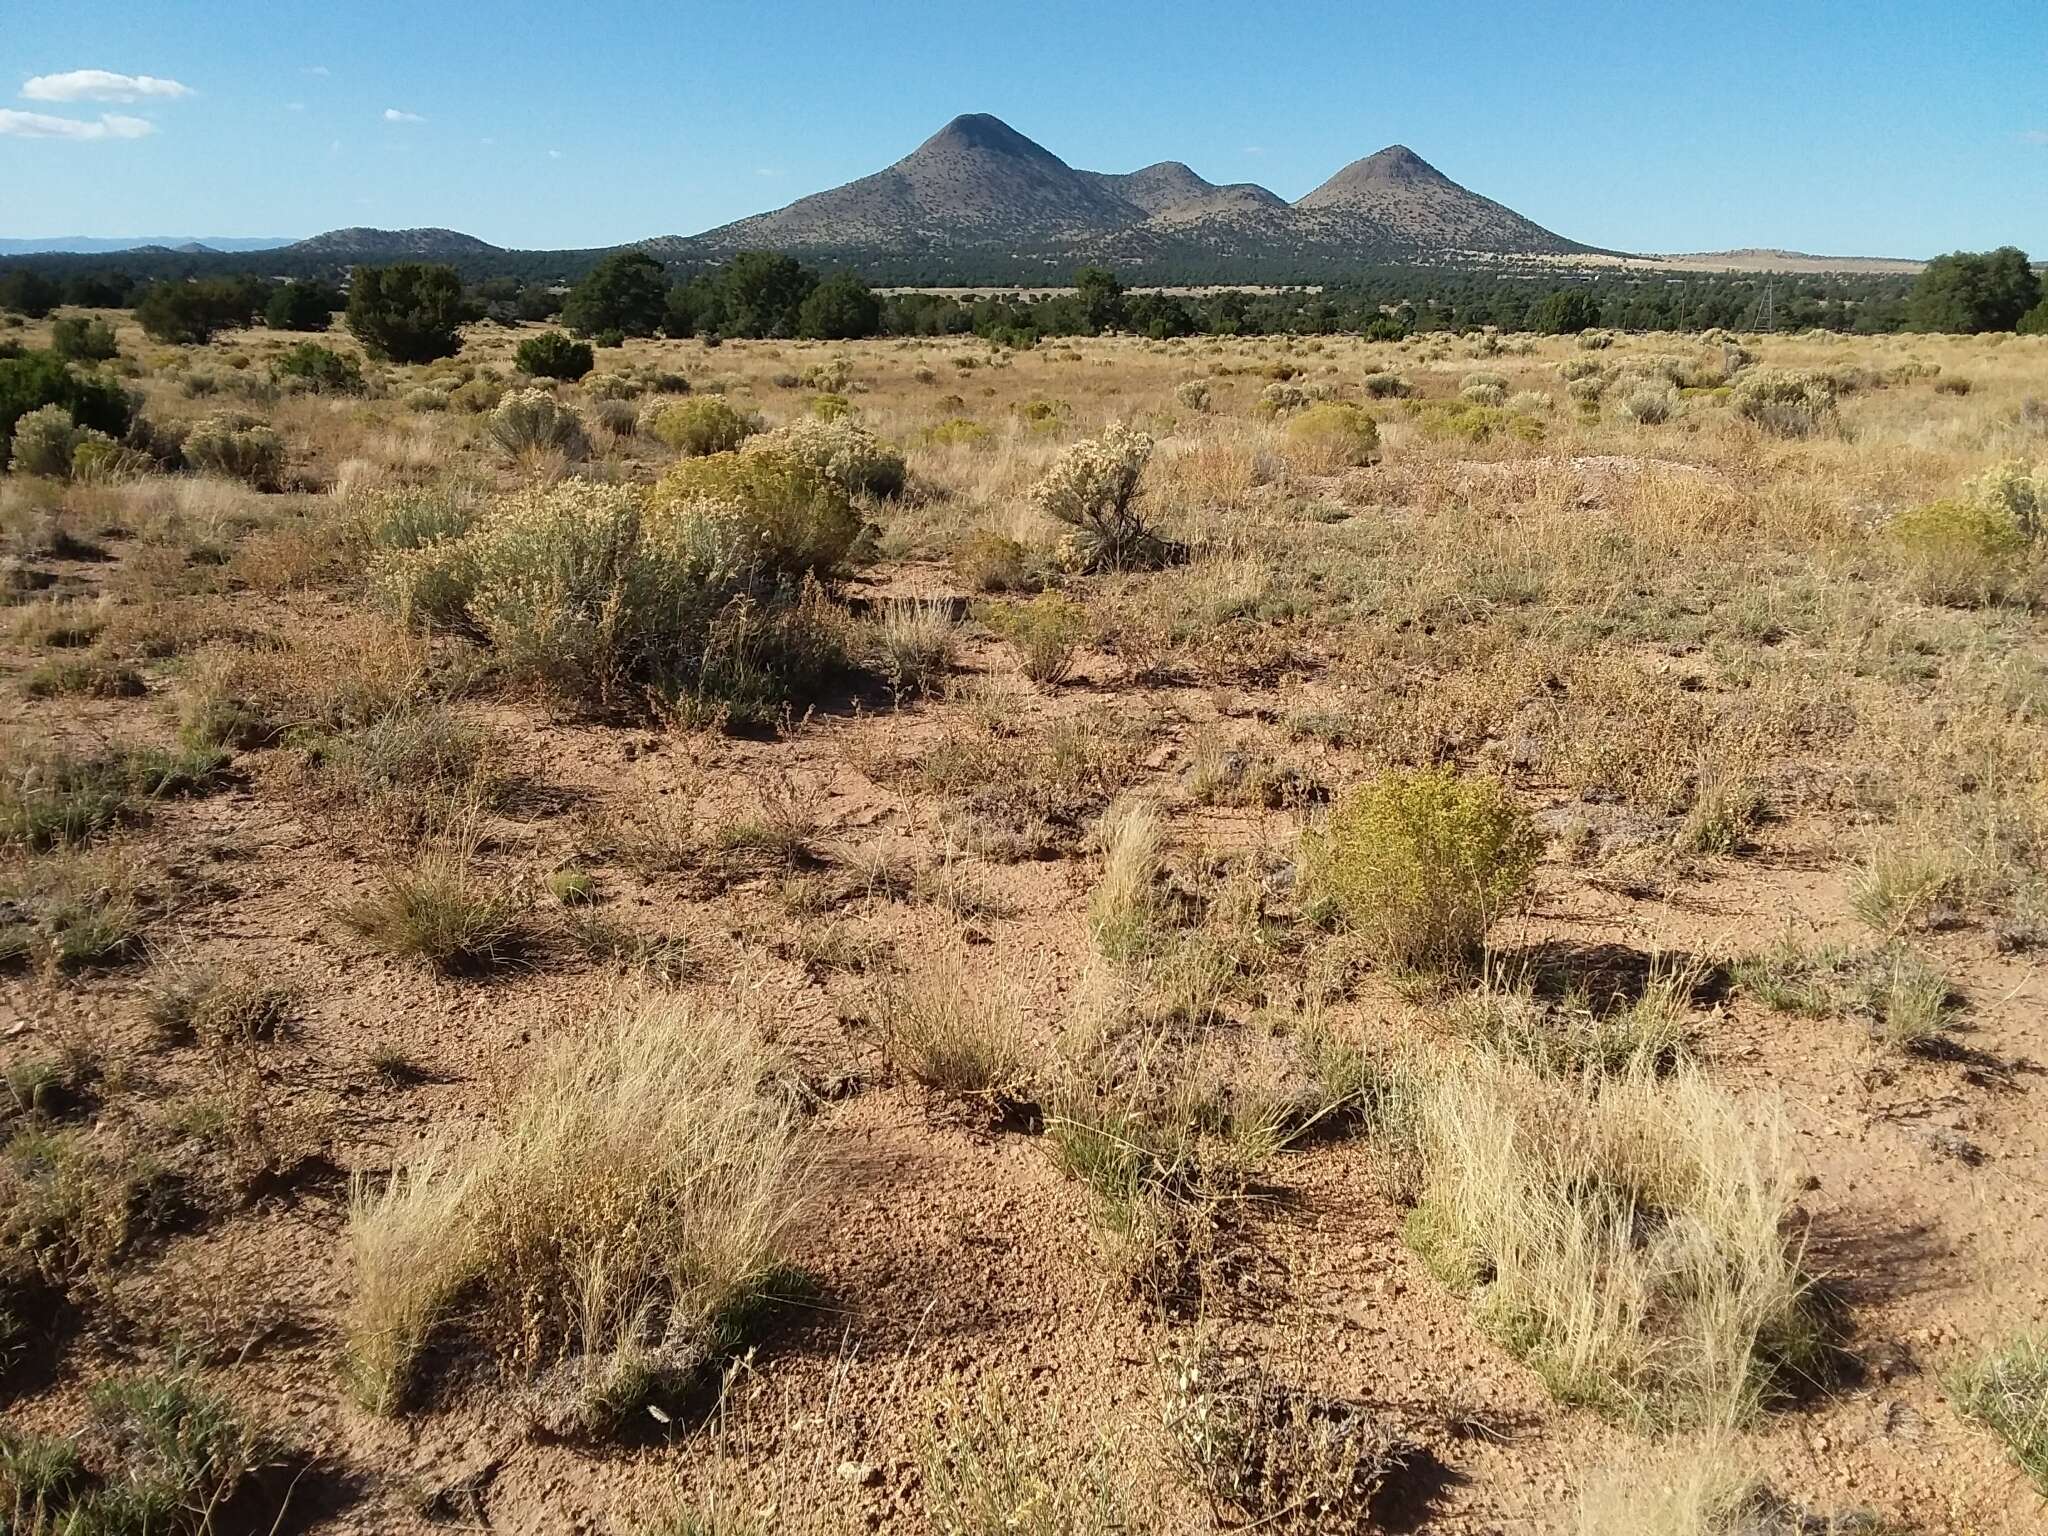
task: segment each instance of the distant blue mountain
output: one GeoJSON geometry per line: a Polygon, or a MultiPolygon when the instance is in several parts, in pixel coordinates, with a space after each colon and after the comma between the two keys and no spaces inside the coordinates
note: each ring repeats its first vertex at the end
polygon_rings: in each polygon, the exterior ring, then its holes
{"type": "Polygon", "coordinates": [[[48,237],[0,237],[0,256],[45,253],[105,254],[148,247],[226,252],[241,252],[279,248],[293,243],[293,237],[228,237],[177,235],[150,235],[129,237],[52,236],[48,237]]]}

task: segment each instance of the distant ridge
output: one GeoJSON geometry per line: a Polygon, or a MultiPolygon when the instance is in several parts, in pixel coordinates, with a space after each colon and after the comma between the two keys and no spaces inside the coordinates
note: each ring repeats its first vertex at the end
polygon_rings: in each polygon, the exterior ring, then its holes
{"type": "Polygon", "coordinates": [[[49,237],[0,237],[0,255],[55,254],[109,254],[132,250],[165,249],[183,252],[245,252],[285,247],[293,243],[292,237],[245,237],[166,235],[147,235],[128,237],[53,236],[49,237]]]}
{"type": "Polygon", "coordinates": [[[286,246],[283,253],[294,256],[331,256],[340,261],[383,261],[406,260],[459,261],[467,257],[500,254],[505,249],[460,232],[442,228],[387,230],[364,227],[351,227],[329,231],[286,246]]]}
{"type": "Polygon", "coordinates": [[[906,157],[879,172],[663,247],[716,254],[755,246],[851,260],[882,253],[901,256],[932,248],[1000,250],[1010,255],[1040,253],[1052,261],[1099,257],[1141,266],[1170,253],[1298,255],[1318,263],[1454,259],[1462,256],[1563,255],[1593,251],[1456,184],[1402,145],[1353,162],[1295,205],[1256,184],[1213,185],[1182,162],[1168,160],[1127,174],[1080,171],[992,115],[970,114],[955,118],[906,157]]]}

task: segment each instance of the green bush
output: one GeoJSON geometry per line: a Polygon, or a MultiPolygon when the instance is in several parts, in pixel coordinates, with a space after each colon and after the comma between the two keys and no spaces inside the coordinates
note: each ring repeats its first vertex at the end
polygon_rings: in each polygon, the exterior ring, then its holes
{"type": "Polygon", "coordinates": [[[1053,688],[1070,674],[1079,648],[1090,636],[1094,628],[1086,607],[1058,593],[1045,592],[1027,602],[1010,602],[989,606],[982,616],[990,628],[1010,642],[1017,652],[1020,669],[1029,680],[1053,688]]]}
{"type": "Polygon", "coordinates": [[[9,468],[19,474],[66,478],[71,474],[73,448],[80,429],[73,424],[69,411],[60,405],[46,405],[25,414],[15,424],[9,468]]]}
{"type": "Polygon", "coordinates": [[[625,250],[607,257],[578,282],[567,298],[562,311],[562,323],[581,336],[610,331],[633,336],[652,336],[661,327],[668,301],[668,282],[662,263],[642,250],[625,250]]]}
{"type": "Polygon", "coordinates": [[[344,306],[345,300],[339,291],[324,283],[295,281],[285,283],[274,289],[265,302],[263,312],[265,324],[273,330],[307,331],[325,331],[331,327],[333,313],[344,306]]]}
{"type": "Polygon", "coordinates": [[[1389,371],[1377,371],[1365,375],[1362,382],[1368,396],[1375,399],[1404,398],[1412,393],[1412,387],[1400,373],[1389,371]]]}
{"type": "Polygon", "coordinates": [[[372,357],[400,363],[422,363],[453,355],[460,349],[459,327],[465,317],[460,277],[452,266],[400,262],[387,267],[356,266],[351,275],[346,318],[347,326],[372,357]]]}
{"type": "Polygon", "coordinates": [[[742,446],[742,453],[775,453],[798,460],[851,495],[866,494],[885,498],[899,495],[905,486],[906,470],[904,457],[870,430],[843,416],[834,418],[794,422],[750,438],[742,446]]]}
{"type": "Polygon", "coordinates": [[[1326,401],[1314,404],[1290,419],[1284,431],[1290,447],[1309,461],[1312,467],[1325,470],[1374,464],[1380,455],[1377,422],[1362,407],[1348,402],[1326,401]]]}
{"type": "Polygon", "coordinates": [[[827,576],[846,561],[862,525],[843,484],[808,459],[780,447],[757,451],[723,453],[678,462],[665,473],[647,497],[651,534],[672,556],[680,557],[708,583],[722,590],[759,592],[793,584],[808,576],[827,576]]]}
{"type": "Polygon", "coordinates": [[[515,365],[519,371],[530,376],[576,381],[590,373],[594,366],[594,351],[589,343],[575,341],[561,332],[549,332],[521,341],[515,353],[515,365]]]}
{"type": "Polygon", "coordinates": [[[588,437],[576,413],[543,390],[535,388],[515,391],[503,397],[491,412],[486,429],[492,440],[508,455],[515,457],[534,452],[558,452],[572,460],[585,459],[589,450],[588,437]]]}
{"type": "Polygon", "coordinates": [[[1528,814],[1498,780],[1462,776],[1447,766],[1420,770],[1392,770],[1362,784],[1334,805],[1321,827],[1304,835],[1303,852],[1310,879],[1386,964],[1429,969],[1456,969],[1475,956],[1493,920],[1522,900],[1532,882],[1541,839],[1528,814]]]}
{"type": "Polygon", "coordinates": [[[726,454],[677,465],[649,496],[630,488],[573,481],[508,497],[483,510],[467,533],[388,551],[373,562],[374,582],[394,605],[418,618],[467,624],[491,643],[508,675],[562,696],[615,704],[638,698],[641,688],[697,700],[746,720],[766,719],[845,662],[838,619],[808,579],[843,562],[860,524],[843,492],[800,463],[773,455],[726,454]]]}
{"type": "Polygon", "coordinates": [[[165,344],[205,344],[220,329],[247,324],[261,303],[260,286],[252,279],[219,279],[199,281],[168,279],[151,284],[133,310],[138,323],[151,339],[165,344]]]}
{"type": "Polygon", "coordinates": [[[83,316],[62,316],[52,323],[51,351],[67,361],[104,361],[117,356],[118,348],[114,331],[106,322],[83,316]]]}
{"type": "Polygon", "coordinates": [[[360,363],[354,358],[337,352],[319,343],[303,342],[293,347],[272,363],[271,374],[274,381],[298,380],[315,392],[356,395],[364,393],[365,383],[360,363]]]}
{"type": "Polygon", "coordinates": [[[1959,606],[1979,606],[2007,596],[2022,580],[2030,542],[2013,517],[2002,509],[1972,498],[1949,498],[1913,508],[1896,516],[1885,529],[1909,589],[1924,601],[1959,606]]]}
{"type": "Polygon", "coordinates": [[[722,453],[738,448],[747,437],[760,430],[756,423],[719,398],[693,398],[658,402],[642,415],[641,430],[675,451],[692,456],[722,453]]]}
{"type": "Polygon", "coordinates": [[[286,464],[286,446],[278,433],[263,422],[244,414],[231,412],[206,417],[189,429],[182,448],[187,465],[196,471],[240,480],[262,491],[280,488],[286,464]]]}
{"type": "Polygon", "coordinates": [[[48,351],[26,351],[14,356],[0,356],[0,458],[11,452],[13,431],[20,418],[42,406],[63,405],[76,426],[92,428],[117,438],[126,434],[133,418],[134,403],[116,380],[68,368],[64,361],[48,351]]]}

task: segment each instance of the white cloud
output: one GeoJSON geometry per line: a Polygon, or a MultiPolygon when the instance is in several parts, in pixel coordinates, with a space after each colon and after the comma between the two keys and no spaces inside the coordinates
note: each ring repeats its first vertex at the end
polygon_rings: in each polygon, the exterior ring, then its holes
{"type": "Polygon", "coordinates": [[[758,177],[767,178],[774,178],[779,177],[784,173],[778,169],[764,167],[756,169],[754,174],[758,177]]]}
{"type": "Polygon", "coordinates": [[[156,132],[155,125],[147,120],[106,113],[96,120],[85,120],[0,108],[0,136],[84,141],[143,138],[156,132]]]}
{"type": "Polygon", "coordinates": [[[395,108],[386,108],[382,114],[383,122],[397,124],[416,124],[425,122],[425,118],[421,115],[395,108]]]}
{"type": "Polygon", "coordinates": [[[323,77],[328,77],[331,72],[327,66],[321,65],[306,66],[302,72],[310,76],[323,77]]]}
{"type": "Polygon", "coordinates": [[[1249,145],[1243,147],[1241,152],[1246,155],[1256,156],[1264,153],[1264,147],[1257,145],[1249,145]]]}
{"type": "Polygon", "coordinates": [[[32,77],[25,82],[20,93],[23,99],[50,102],[102,101],[127,103],[145,99],[177,99],[193,94],[190,88],[174,80],[144,75],[130,75],[92,69],[32,77]]]}
{"type": "Polygon", "coordinates": [[[563,158],[563,152],[557,149],[548,149],[547,154],[550,159],[558,160],[563,158]]]}

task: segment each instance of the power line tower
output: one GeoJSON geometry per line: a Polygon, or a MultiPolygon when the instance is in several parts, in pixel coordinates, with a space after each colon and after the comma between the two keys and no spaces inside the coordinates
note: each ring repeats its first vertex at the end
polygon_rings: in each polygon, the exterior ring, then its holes
{"type": "Polygon", "coordinates": [[[1773,332],[1775,328],[1775,278],[1767,280],[1766,293],[1759,299],[1753,313],[1753,328],[1765,332],[1773,332]]]}

